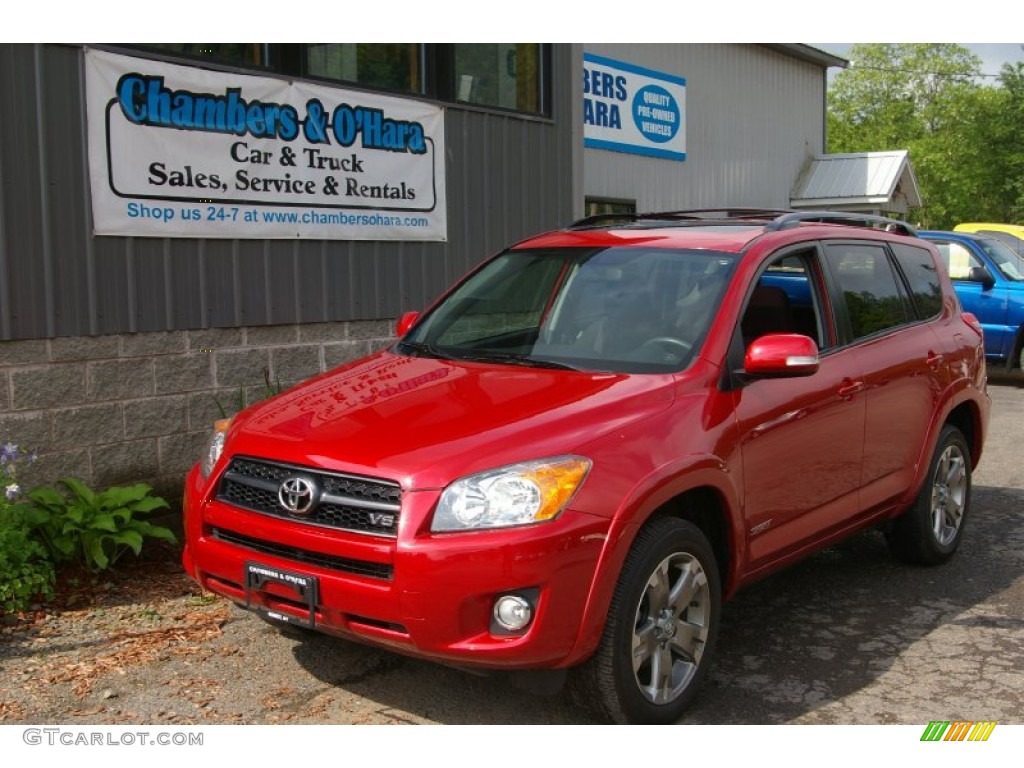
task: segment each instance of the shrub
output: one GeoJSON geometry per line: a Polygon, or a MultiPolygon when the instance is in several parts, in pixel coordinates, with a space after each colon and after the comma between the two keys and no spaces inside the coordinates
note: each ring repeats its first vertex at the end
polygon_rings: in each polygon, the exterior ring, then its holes
{"type": "Polygon", "coordinates": [[[34,463],[37,454],[33,451],[23,451],[14,443],[8,442],[0,446],[0,543],[0,614],[25,611],[34,600],[44,600],[52,597],[55,578],[54,566],[43,546],[32,537],[24,506],[17,503],[21,495],[18,475],[19,469],[34,463]]]}
{"type": "Polygon", "coordinates": [[[24,517],[24,507],[17,505],[4,505],[0,502],[0,614],[26,611],[32,602],[52,598],[55,579],[54,567],[42,545],[31,537],[30,528],[24,517]]]}
{"type": "Polygon", "coordinates": [[[139,556],[145,539],[158,539],[174,542],[176,538],[170,529],[150,523],[142,517],[156,510],[170,508],[165,500],[152,494],[152,487],[142,483],[129,486],[112,487],[97,494],[76,478],[64,478],[59,482],[65,490],[45,487],[36,489],[26,494],[32,505],[27,515],[29,525],[42,542],[55,564],[77,562],[91,571],[108,569],[129,551],[139,556]]]}

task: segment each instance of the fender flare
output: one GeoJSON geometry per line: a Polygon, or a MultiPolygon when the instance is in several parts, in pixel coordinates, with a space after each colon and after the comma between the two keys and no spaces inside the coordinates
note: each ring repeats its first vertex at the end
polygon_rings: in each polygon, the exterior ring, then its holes
{"type": "Polygon", "coordinates": [[[740,499],[731,468],[720,458],[709,455],[691,455],[669,465],[664,465],[637,482],[616,510],[596,567],[581,621],[576,643],[563,662],[563,666],[571,666],[582,662],[596,650],[601,638],[611,600],[627,556],[640,530],[667,502],[689,491],[706,488],[718,494],[725,510],[728,549],[730,554],[728,571],[723,576],[723,595],[729,594],[737,581],[745,560],[745,545],[738,547],[737,542],[744,542],[740,499]]]}
{"type": "Polygon", "coordinates": [[[912,484],[906,495],[900,498],[894,516],[898,516],[917,496],[927,477],[930,464],[943,427],[954,410],[964,404],[971,404],[976,431],[972,441],[969,436],[972,460],[976,466],[982,455],[983,441],[979,441],[978,435],[984,435],[987,428],[986,409],[977,405],[977,397],[974,393],[978,391],[969,379],[960,378],[950,384],[942,394],[927,436],[917,460],[917,471],[912,484]]]}

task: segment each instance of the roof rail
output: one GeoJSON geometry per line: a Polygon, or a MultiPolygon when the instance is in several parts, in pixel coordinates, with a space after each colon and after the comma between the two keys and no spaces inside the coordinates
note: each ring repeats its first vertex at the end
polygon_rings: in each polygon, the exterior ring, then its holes
{"type": "Polygon", "coordinates": [[[712,208],[692,209],[651,214],[649,216],[682,217],[704,220],[727,219],[753,219],[774,218],[791,212],[791,210],[753,207],[721,207],[719,208],[712,208]]]}
{"type": "Polygon", "coordinates": [[[773,219],[790,212],[785,210],[754,208],[704,208],[657,212],[635,213],[630,212],[597,214],[573,222],[568,228],[573,229],[591,227],[619,221],[629,223],[643,221],[672,220],[681,221],[699,221],[761,219],[773,219]]]}
{"type": "Polygon", "coordinates": [[[867,214],[827,211],[801,211],[786,213],[773,220],[770,224],[766,226],[766,230],[775,231],[791,228],[805,222],[834,223],[879,228],[905,235],[917,237],[917,230],[907,222],[886,217],[867,214]]]}
{"type": "Polygon", "coordinates": [[[591,215],[575,221],[567,227],[569,229],[584,228],[586,227],[595,226],[609,222],[619,221],[630,222],[635,221],[642,215],[630,212],[624,212],[622,213],[608,213],[591,215]]]}
{"type": "Polygon", "coordinates": [[[608,213],[589,216],[572,223],[567,229],[580,229],[607,225],[615,222],[630,223],[660,221],[699,222],[728,221],[738,223],[753,220],[771,220],[765,226],[765,231],[777,231],[794,227],[804,222],[832,223],[883,229],[909,236],[917,236],[917,230],[907,222],[886,217],[859,213],[827,211],[800,211],[758,208],[707,208],[645,213],[608,213]]]}

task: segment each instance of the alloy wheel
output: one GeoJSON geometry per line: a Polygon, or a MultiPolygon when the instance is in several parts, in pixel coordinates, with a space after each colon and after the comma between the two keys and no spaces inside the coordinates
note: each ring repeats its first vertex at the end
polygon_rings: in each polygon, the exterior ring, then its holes
{"type": "Polygon", "coordinates": [[[948,546],[955,538],[962,522],[967,496],[968,478],[965,458],[958,445],[952,444],[946,447],[936,466],[933,479],[931,507],[932,529],[937,542],[943,546],[948,546]]]}
{"type": "Polygon", "coordinates": [[[632,640],[632,661],[635,680],[645,699],[654,704],[666,704],[675,700],[686,690],[697,671],[706,643],[710,627],[710,590],[707,577],[701,563],[688,553],[673,553],[662,560],[649,578],[636,610],[632,640]]]}

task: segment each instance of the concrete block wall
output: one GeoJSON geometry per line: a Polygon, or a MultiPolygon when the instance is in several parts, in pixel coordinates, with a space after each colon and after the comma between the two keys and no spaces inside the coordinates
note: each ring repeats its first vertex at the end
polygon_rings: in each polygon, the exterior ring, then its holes
{"type": "Polygon", "coordinates": [[[38,461],[18,478],[23,489],[56,482],[60,477],[75,476],[99,491],[112,485],[148,482],[175,507],[179,503],[184,476],[198,457],[213,420],[267,396],[267,376],[272,385],[286,387],[392,343],[394,321],[352,321],[297,325],[216,329],[0,342],[0,443],[12,442],[39,453],[38,461]]]}

